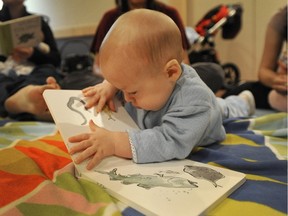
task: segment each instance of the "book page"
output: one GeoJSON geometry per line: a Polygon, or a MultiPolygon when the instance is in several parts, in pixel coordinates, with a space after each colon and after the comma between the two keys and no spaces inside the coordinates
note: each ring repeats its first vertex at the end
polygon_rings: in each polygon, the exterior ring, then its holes
{"type": "MultiPolygon", "coordinates": [[[[106,106],[101,113],[97,113],[95,108],[85,109],[86,98],[82,94],[81,90],[44,90],[43,96],[46,102],[52,116],[68,149],[74,144],[68,142],[68,138],[77,134],[91,132],[88,124],[91,119],[94,123],[100,127],[103,127],[111,131],[125,131],[128,129],[138,129],[138,126],[136,124],[119,101],[115,100],[115,104],[118,112],[113,112],[106,106]]],[[[79,173],[82,169],[86,170],[86,164],[89,162],[87,161],[79,165],[76,165],[79,173]]],[[[72,160],[78,155],[76,154],[72,156],[72,160]]]]}
{"type": "Polygon", "coordinates": [[[214,166],[189,160],[174,160],[166,162],[145,164],[136,164],[127,159],[118,158],[113,156],[105,159],[96,167],[91,171],[86,171],[82,172],[82,177],[99,184],[106,188],[107,192],[124,203],[136,209],[145,215],[161,215],[165,216],[186,215],[196,216],[197,215],[204,215],[217,205],[245,182],[245,174],[214,166]]]}
{"type": "Polygon", "coordinates": [[[11,24],[11,30],[12,38],[14,46],[31,47],[35,46],[41,42],[41,17],[39,16],[33,16],[26,19],[21,22],[16,22],[11,24]]]}
{"type": "Polygon", "coordinates": [[[12,49],[18,46],[21,47],[33,47],[37,45],[42,41],[41,22],[41,16],[35,15],[29,15],[31,16],[27,16],[16,19],[8,20],[10,21],[2,22],[0,25],[0,37],[1,41],[0,42],[1,54],[5,55],[9,55],[10,54],[12,49]]]}
{"type": "MultiPolygon", "coordinates": [[[[110,194],[116,198],[146,215],[163,215],[167,216],[184,215],[200,215],[205,214],[212,208],[243,184],[245,180],[245,174],[214,166],[189,160],[174,160],[160,163],[136,164],[131,160],[121,158],[114,156],[103,159],[94,169],[88,171],[86,168],[86,163],[75,165],[81,177],[98,184],[102,185],[110,194]]],[[[44,97],[51,113],[68,149],[72,145],[68,141],[68,137],[81,133],[89,132],[88,122],[91,119],[99,126],[112,130],[124,131],[128,129],[138,129],[138,127],[118,101],[117,104],[118,109],[117,113],[106,110],[100,113],[96,113],[95,109],[84,109],[85,99],[82,95],[81,91],[75,90],[45,90],[44,97]]]]}

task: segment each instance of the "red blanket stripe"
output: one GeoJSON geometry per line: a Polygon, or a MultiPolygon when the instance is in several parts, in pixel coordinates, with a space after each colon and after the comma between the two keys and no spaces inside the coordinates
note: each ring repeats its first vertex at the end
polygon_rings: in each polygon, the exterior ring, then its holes
{"type": "Polygon", "coordinates": [[[44,175],[48,178],[52,180],[54,172],[62,168],[72,161],[70,159],[56,155],[54,155],[36,148],[30,148],[19,146],[15,146],[16,149],[22,152],[34,161],[42,171],[44,175]]]}

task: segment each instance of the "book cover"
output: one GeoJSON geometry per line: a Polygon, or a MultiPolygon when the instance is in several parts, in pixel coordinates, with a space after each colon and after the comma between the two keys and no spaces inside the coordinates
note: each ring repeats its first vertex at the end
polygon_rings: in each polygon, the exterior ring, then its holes
{"type": "Polygon", "coordinates": [[[21,47],[32,47],[38,45],[41,41],[41,16],[37,15],[31,15],[23,17],[3,22],[0,22],[0,54],[6,56],[7,56],[11,53],[12,49],[18,46],[21,47]]]}
{"type": "MultiPolygon", "coordinates": [[[[82,178],[87,179],[103,186],[110,194],[124,203],[134,208],[145,215],[201,215],[205,214],[239,187],[245,182],[245,174],[214,166],[189,160],[174,160],[160,163],[136,164],[131,160],[111,156],[103,160],[92,170],[87,171],[85,162],[80,165],[75,165],[82,178]]],[[[124,131],[128,129],[139,129],[134,122],[121,104],[117,102],[117,112],[112,112],[105,108],[103,112],[97,114],[93,108],[89,110],[84,109],[85,100],[80,90],[46,90],[43,95],[50,111],[68,149],[71,145],[68,141],[68,137],[84,132],[88,132],[89,128],[87,124],[91,118],[98,125],[110,130],[124,131]]]]}

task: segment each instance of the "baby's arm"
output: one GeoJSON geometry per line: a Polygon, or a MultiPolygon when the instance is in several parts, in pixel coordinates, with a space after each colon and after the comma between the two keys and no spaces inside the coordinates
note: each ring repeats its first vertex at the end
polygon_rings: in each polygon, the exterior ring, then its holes
{"type": "MultiPolygon", "coordinates": [[[[175,107],[172,106],[169,110],[163,109],[160,113],[154,112],[137,112],[137,118],[146,123],[145,128],[141,127],[141,122],[138,126],[142,129],[140,131],[132,130],[128,130],[129,138],[134,163],[143,163],[160,162],[175,159],[183,159],[187,157],[195,146],[211,144],[217,141],[222,141],[225,137],[225,131],[222,125],[222,121],[219,107],[211,105],[204,99],[208,98],[204,96],[199,99],[205,101],[204,106],[198,105],[202,103],[196,96],[190,100],[189,99],[190,105],[182,106],[175,105],[175,107]],[[155,124],[155,117],[160,115],[161,121],[158,125],[153,126],[151,123],[155,124]],[[205,106],[206,103],[210,106],[205,106]]],[[[129,110],[129,104],[125,107],[129,110]]]]}
{"type": "Polygon", "coordinates": [[[103,82],[94,86],[88,87],[82,90],[83,95],[87,98],[88,98],[88,100],[85,107],[88,109],[96,105],[97,105],[97,112],[101,112],[106,103],[112,111],[116,111],[114,101],[113,103],[113,99],[118,89],[111,85],[108,81],[104,80],[103,82]]]}
{"type": "Polygon", "coordinates": [[[76,158],[75,163],[79,164],[85,160],[91,158],[86,168],[89,170],[98,164],[106,157],[113,155],[126,158],[132,158],[131,147],[129,142],[128,133],[126,132],[115,132],[109,131],[103,128],[101,128],[94,124],[92,120],[89,122],[89,126],[92,133],[86,133],[77,135],[69,138],[69,142],[75,143],[70,150],[70,155],[75,153],[80,152],[76,158]]]}

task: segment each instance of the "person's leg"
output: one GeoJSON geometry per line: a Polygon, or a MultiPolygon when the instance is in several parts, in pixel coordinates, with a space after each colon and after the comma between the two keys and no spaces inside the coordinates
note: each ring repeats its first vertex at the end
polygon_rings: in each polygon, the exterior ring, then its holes
{"type": "Polygon", "coordinates": [[[47,84],[43,85],[29,85],[22,88],[6,100],[4,105],[6,110],[7,110],[10,115],[14,115],[22,113],[29,113],[34,115],[36,119],[43,120],[52,120],[51,116],[48,109],[44,99],[42,95],[45,90],[48,89],[59,89],[60,87],[57,83],[55,79],[52,77],[48,77],[47,80],[47,84]]]}
{"type": "Polygon", "coordinates": [[[13,84],[15,82],[13,78],[0,73],[0,105],[0,116],[2,117],[6,117],[8,114],[6,110],[5,109],[4,104],[6,100],[9,96],[9,90],[8,92],[9,85],[13,84]]]}
{"type": "Polygon", "coordinates": [[[191,65],[196,71],[197,73],[205,84],[215,93],[221,89],[224,85],[224,79],[225,73],[222,67],[218,64],[211,62],[198,62],[200,63],[195,63],[191,65]]]}
{"type": "Polygon", "coordinates": [[[272,90],[269,94],[268,98],[269,102],[269,103],[273,109],[274,109],[278,111],[285,112],[287,112],[287,95],[284,95],[279,93],[275,90],[272,90]]]}
{"type": "Polygon", "coordinates": [[[7,113],[9,117],[14,118],[20,120],[33,120],[36,118],[45,118],[42,120],[46,120],[46,114],[43,110],[44,108],[44,100],[42,96],[43,91],[48,88],[50,89],[59,88],[58,82],[62,79],[62,77],[53,66],[47,65],[35,67],[35,68],[30,75],[17,77],[13,82],[6,86],[6,90],[7,94],[5,98],[3,98],[3,102],[0,107],[7,113]],[[39,110],[36,108],[38,106],[39,110]]]}
{"type": "Polygon", "coordinates": [[[27,75],[19,75],[13,84],[14,85],[10,85],[10,89],[8,89],[10,96],[14,94],[22,88],[29,85],[45,85],[46,83],[46,79],[49,77],[54,77],[58,84],[63,79],[63,75],[60,74],[54,66],[50,65],[42,65],[40,66],[36,66],[30,74],[26,76],[27,75]]]}
{"type": "Polygon", "coordinates": [[[65,76],[61,81],[60,83],[62,89],[66,89],[81,90],[87,87],[96,85],[97,84],[102,82],[103,81],[103,77],[101,77],[92,73],[91,71],[86,71],[82,71],[73,72],[66,75],[65,76]],[[81,79],[78,78],[81,77],[81,79]]]}
{"type": "Polygon", "coordinates": [[[237,95],[233,95],[226,98],[225,99],[217,97],[217,100],[221,108],[222,114],[222,119],[224,120],[228,118],[243,117],[248,117],[254,114],[255,112],[255,101],[253,96],[251,92],[249,91],[244,91],[237,95]]]}
{"type": "Polygon", "coordinates": [[[258,81],[255,81],[251,82],[246,82],[232,89],[227,91],[222,97],[223,98],[225,98],[232,95],[237,95],[246,90],[250,91],[253,95],[255,100],[256,108],[265,109],[271,109],[271,107],[268,102],[268,95],[271,89],[265,86],[258,81]]]}

